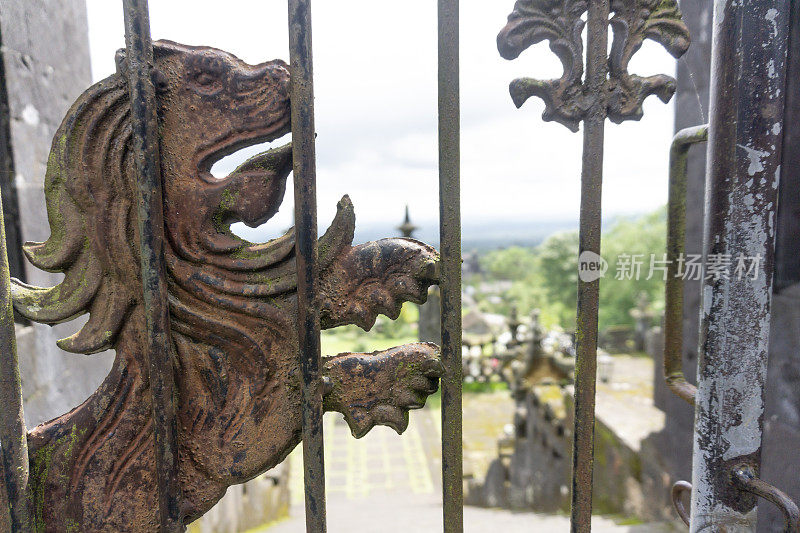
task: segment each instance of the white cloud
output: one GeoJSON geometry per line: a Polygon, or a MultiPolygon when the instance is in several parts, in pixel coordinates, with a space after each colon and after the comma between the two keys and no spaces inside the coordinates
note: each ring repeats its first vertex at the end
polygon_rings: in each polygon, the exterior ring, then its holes
{"type": "MultiPolygon", "coordinates": [[[[361,223],[401,219],[404,205],[410,203],[415,221],[434,221],[438,216],[436,106],[436,6],[429,0],[410,0],[400,3],[365,0],[316,1],[313,11],[320,226],[324,230],[342,194],[351,194],[361,223]]],[[[518,111],[508,97],[508,83],[517,76],[559,77],[561,65],[545,43],[536,46],[511,63],[499,57],[494,40],[514,2],[468,0],[461,2],[462,176],[463,219],[536,220],[577,218],[580,189],[581,135],[568,132],[562,125],[541,122],[542,103],[532,100],[518,111]]],[[[253,1],[150,0],[153,38],[167,38],[188,44],[203,44],[223,48],[252,63],[275,58],[287,59],[286,1],[253,1]]],[[[646,104],[643,122],[607,126],[604,189],[605,214],[645,212],[665,203],[668,153],[673,109],[652,97],[646,104]]],[[[96,80],[114,72],[114,51],[124,45],[121,4],[104,0],[88,0],[92,62],[96,80]]],[[[658,45],[646,45],[632,63],[630,71],[642,74],[673,73],[675,63],[658,45]]],[[[287,194],[286,204],[272,225],[284,227],[291,223],[291,194],[287,194]]]]}

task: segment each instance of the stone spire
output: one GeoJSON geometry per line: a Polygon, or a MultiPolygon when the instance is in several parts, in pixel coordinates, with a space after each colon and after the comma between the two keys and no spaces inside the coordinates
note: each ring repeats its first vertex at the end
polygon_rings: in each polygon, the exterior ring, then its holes
{"type": "Polygon", "coordinates": [[[413,233],[418,227],[412,224],[410,220],[409,209],[408,205],[406,205],[405,210],[405,215],[404,222],[399,226],[396,229],[400,231],[402,236],[406,238],[413,238],[413,233]]]}

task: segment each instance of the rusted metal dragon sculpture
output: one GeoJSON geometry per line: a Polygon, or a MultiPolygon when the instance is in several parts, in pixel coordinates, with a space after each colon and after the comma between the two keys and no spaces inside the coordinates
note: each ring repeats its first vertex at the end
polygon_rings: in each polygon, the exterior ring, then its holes
{"type": "MultiPolygon", "coordinates": [[[[293,231],[262,245],[247,242],[230,232],[231,222],[259,225],[272,217],[281,205],[291,162],[291,146],[274,149],[249,159],[223,180],[210,174],[212,163],[245,146],[276,139],[290,131],[289,72],[280,60],[252,66],[223,51],[162,41],[155,44],[155,81],[158,100],[171,332],[174,353],[183,516],[188,523],[213,506],[229,486],[249,480],[282,461],[301,440],[301,378],[296,333],[296,280],[293,231]]],[[[53,325],[89,313],[89,319],[77,333],[58,342],[64,350],[87,355],[111,348],[117,353],[110,375],[88,400],[68,413],[29,431],[31,515],[35,531],[156,531],[158,519],[150,392],[142,355],[143,320],[136,230],[135,173],[131,153],[131,130],[125,56],[117,57],[118,72],[88,89],[70,109],[52,144],[45,185],[51,236],[45,243],[27,243],[24,253],[37,268],[66,274],[61,284],[39,289],[14,280],[13,297],[16,311],[28,319],[53,325]]],[[[433,248],[409,239],[386,239],[353,247],[354,210],[347,196],[339,202],[337,215],[319,243],[321,324],[324,329],[352,323],[369,330],[379,312],[396,319],[403,301],[423,302],[437,275],[438,255],[433,248]]],[[[348,353],[324,359],[325,409],[342,412],[356,437],[362,436],[377,423],[402,432],[408,424],[408,409],[419,408],[436,388],[441,371],[437,346],[420,342],[373,354],[348,353]]]]}

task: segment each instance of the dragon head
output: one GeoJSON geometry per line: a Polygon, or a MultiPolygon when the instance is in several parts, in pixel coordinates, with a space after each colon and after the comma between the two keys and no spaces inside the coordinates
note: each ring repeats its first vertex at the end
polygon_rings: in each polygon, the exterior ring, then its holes
{"type": "Polygon", "coordinates": [[[284,195],[286,179],[292,164],[290,145],[255,156],[223,179],[216,179],[209,171],[215,162],[243,147],[276,139],[290,131],[289,99],[289,74],[286,64],[278,60],[251,66],[225,51],[204,47],[188,47],[161,40],[156,49],[157,69],[153,75],[158,94],[163,174],[168,219],[167,224],[181,233],[180,247],[193,255],[204,252],[228,252],[245,244],[227,230],[231,222],[240,221],[252,227],[265,222],[277,212],[284,195]]]}

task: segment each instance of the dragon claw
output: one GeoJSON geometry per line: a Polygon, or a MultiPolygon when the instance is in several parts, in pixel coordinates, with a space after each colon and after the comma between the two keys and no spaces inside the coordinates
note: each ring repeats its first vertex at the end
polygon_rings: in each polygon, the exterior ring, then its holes
{"type": "Polygon", "coordinates": [[[399,433],[405,432],[409,421],[408,410],[422,408],[428,396],[438,390],[438,381],[443,371],[437,346],[430,343],[413,343],[383,351],[370,353],[346,353],[326,359],[323,370],[327,386],[324,401],[325,410],[342,412],[356,439],[362,437],[376,425],[387,425],[399,433]]]}

